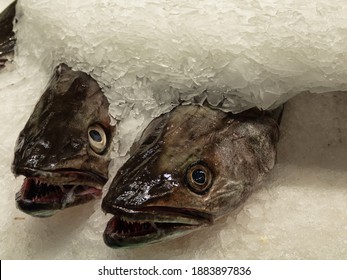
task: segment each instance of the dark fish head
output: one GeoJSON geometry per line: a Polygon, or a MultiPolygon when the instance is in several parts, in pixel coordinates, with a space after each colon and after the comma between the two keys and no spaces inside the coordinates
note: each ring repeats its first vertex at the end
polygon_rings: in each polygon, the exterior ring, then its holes
{"type": "Polygon", "coordinates": [[[44,217],[52,215],[56,210],[79,204],[101,197],[102,188],[108,178],[108,166],[110,159],[111,145],[114,127],[111,126],[108,111],[109,103],[95,80],[83,72],[71,70],[68,66],[62,64],[57,67],[48,87],[39,100],[35,107],[34,111],[20,134],[15,147],[15,155],[11,171],[16,175],[24,175],[25,177],[22,189],[15,195],[18,208],[25,212],[34,216],[44,217]]]}
{"type": "Polygon", "coordinates": [[[108,223],[104,233],[104,240],[107,245],[114,247],[134,246],[154,242],[184,234],[210,224],[216,219],[239,205],[252,191],[256,182],[260,180],[274,166],[276,154],[276,145],[279,135],[277,122],[263,112],[249,112],[238,115],[227,114],[223,112],[200,106],[181,106],[169,113],[161,116],[153,121],[144,132],[131,157],[118,172],[102,204],[103,211],[115,215],[108,223]]]}

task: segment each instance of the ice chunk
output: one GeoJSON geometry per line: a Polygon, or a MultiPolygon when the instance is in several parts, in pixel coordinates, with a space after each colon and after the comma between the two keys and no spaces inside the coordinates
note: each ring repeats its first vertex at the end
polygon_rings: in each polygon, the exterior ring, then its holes
{"type": "MultiPolygon", "coordinates": [[[[218,1],[188,2],[181,0],[173,2],[152,1],[130,2],[85,0],[82,4],[72,0],[67,6],[55,1],[32,1],[19,1],[19,10],[22,15],[17,26],[19,42],[18,51],[19,56],[31,55],[35,59],[35,63],[58,62],[63,61],[80,69],[92,73],[97,80],[111,88],[107,93],[111,99],[126,99],[130,105],[136,101],[147,101],[152,104],[153,99],[160,100],[158,93],[155,88],[162,87],[164,96],[169,93],[165,89],[171,88],[180,94],[160,99],[175,103],[179,100],[192,100],[206,90],[210,90],[207,100],[216,105],[222,98],[223,92],[217,89],[236,90],[239,97],[231,110],[241,111],[245,102],[264,108],[286,101],[290,97],[297,93],[309,90],[320,92],[347,89],[346,79],[347,71],[345,67],[347,59],[344,53],[344,43],[347,39],[345,14],[347,7],[344,0],[335,0],[328,4],[322,0],[315,0],[303,6],[299,0],[272,1],[270,6],[267,1],[218,1]],[[137,78],[147,82],[138,83],[137,78]]],[[[153,106],[164,106],[160,101],[153,106]]]]}

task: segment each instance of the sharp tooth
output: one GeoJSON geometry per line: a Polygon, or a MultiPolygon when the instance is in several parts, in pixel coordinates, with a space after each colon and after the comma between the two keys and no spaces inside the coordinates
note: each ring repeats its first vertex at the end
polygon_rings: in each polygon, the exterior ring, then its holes
{"type": "Polygon", "coordinates": [[[154,229],[158,230],[157,226],[156,226],[155,222],[150,222],[150,224],[154,229]]]}

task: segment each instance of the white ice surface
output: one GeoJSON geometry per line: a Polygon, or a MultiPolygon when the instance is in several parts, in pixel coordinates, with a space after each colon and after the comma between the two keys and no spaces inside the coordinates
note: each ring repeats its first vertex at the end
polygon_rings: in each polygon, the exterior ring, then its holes
{"type": "MultiPolygon", "coordinates": [[[[346,10],[347,4],[344,0],[303,2],[298,0],[247,1],[205,1],[198,6],[196,1],[168,1],[162,9],[155,1],[115,1],[112,9],[106,7],[109,1],[58,1],[19,1],[21,19],[18,25],[18,44],[16,66],[0,73],[0,149],[1,153],[0,170],[0,258],[5,259],[118,259],[134,258],[145,259],[204,258],[208,259],[229,258],[323,258],[347,259],[347,95],[343,92],[316,95],[312,94],[298,95],[287,104],[281,127],[282,135],[278,150],[278,163],[263,187],[251,196],[241,208],[213,226],[179,239],[142,248],[116,250],[108,249],[102,240],[102,233],[110,216],[105,216],[100,209],[100,201],[65,210],[48,219],[37,219],[24,214],[15,208],[14,196],[22,183],[23,177],[15,179],[10,171],[15,141],[49,79],[53,66],[62,60],[81,70],[89,71],[100,81],[113,106],[111,110],[120,120],[119,133],[124,143],[129,143],[152,116],[168,109],[178,95],[195,94],[207,89],[217,95],[225,91],[238,96],[232,108],[238,111],[251,103],[265,107],[305,90],[317,92],[347,90],[347,60],[346,51],[347,33],[346,10]]],[[[124,154],[128,147],[120,142],[120,154],[124,154]]],[[[124,159],[117,159],[115,166],[119,166],[124,159]]]]}

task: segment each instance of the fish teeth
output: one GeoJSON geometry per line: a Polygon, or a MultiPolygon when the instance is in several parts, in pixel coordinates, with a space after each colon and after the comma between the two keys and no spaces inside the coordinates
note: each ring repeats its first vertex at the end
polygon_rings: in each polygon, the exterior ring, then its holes
{"type": "Polygon", "coordinates": [[[155,222],[152,222],[150,223],[152,227],[155,231],[159,233],[160,232],[162,231],[157,227],[157,226],[155,222]]]}
{"type": "Polygon", "coordinates": [[[65,187],[64,189],[63,185],[57,185],[61,190],[64,194],[65,192],[65,187]]]}

